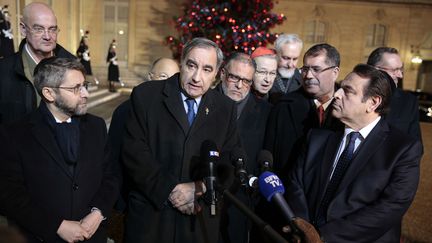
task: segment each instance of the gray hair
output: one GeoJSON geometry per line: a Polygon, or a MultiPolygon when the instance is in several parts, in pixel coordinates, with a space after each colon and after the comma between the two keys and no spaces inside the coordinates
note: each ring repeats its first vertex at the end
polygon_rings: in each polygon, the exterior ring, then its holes
{"type": "Polygon", "coordinates": [[[80,71],[85,78],[85,70],[82,64],[77,59],[73,58],[59,58],[54,56],[49,58],[43,59],[36,67],[34,71],[34,85],[39,95],[42,97],[42,89],[45,87],[59,87],[64,80],[65,73],[69,70],[75,70],[80,71]]]}
{"type": "Polygon", "coordinates": [[[297,34],[282,34],[280,35],[279,35],[275,42],[275,49],[277,53],[280,53],[282,46],[282,45],[287,44],[298,44],[302,50],[303,46],[303,42],[297,34]]]}
{"type": "Polygon", "coordinates": [[[185,57],[195,48],[206,48],[204,49],[214,48],[216,52],[217,56],[217,64],[216,69],[218,70],[221,66],[223,62],[224,56],[222,51],[216,43],[208,39],[200,37],[191,40],[186,43],[182,51],[181,59],[181,63],[183,63],[185,57]]]}
{"type": "Polygon", "coordinates": [[[229,67],[234,61],[240,62],[248,65],[256,69],[256,62],[250,58],[250,56],[244,53],[237,52],[233,52],[228,58],[226,62],[225,67],[229,67]]]}

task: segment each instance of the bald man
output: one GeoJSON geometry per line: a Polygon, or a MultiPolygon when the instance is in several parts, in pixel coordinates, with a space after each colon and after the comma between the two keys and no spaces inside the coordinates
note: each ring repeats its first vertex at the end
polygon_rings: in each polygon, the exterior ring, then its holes
{"type": "Polygon", "coordinates": [[[20,22],[20,28],[21,34],[26,38],[21,41],[18,52],[11,56],[0,60],[0,124],[16,120],[21,118],[35,109],[39,103],[40,97],[35,91],[33,84],[33,72],[35,67],[42,59],[53,56],[74,58],[74,56],[56,43],[59,31],[56,17],[52,9],[47,4],[34,2],[25,6],[22,12],[23,16],[20,22]]]}
{"type": "Polygon", "coordinates": [[[180,72],[178,63],[174,60],[170,58],[159,58],[153,62],[150,72],[148,74],[148,80],[162,80],[167,79],[176,73],[180,72]]]}

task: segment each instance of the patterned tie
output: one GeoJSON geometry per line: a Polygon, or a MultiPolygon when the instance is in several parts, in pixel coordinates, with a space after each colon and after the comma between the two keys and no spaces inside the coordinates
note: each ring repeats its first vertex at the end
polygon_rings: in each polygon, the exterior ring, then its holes
{"type": "Polygon", "coordinates": [[[345,149],[340,156],[335,169],[331,178],[327,186],[325,193],[321,202],[317,217],[317,225],[318,227],[326,223],[326,213],[331,200],[332,200],[339,185],[349,165],[354,153],[355,144],[355,140],[361,136],[359,132],[352,132],[346,137],[350,139],[348,145],[345,149]]]}
{"type": "Polygon", "coordinates": [[[193,122],[195,117],[194,106],[195,100],[192,98],[188,98],[184,101],[186,101],[188,109],[187,112],[188,121],[190,126],[191,126],[193,122]]]}
{"type": "Polygon", "coordinates": [[[324,108],[321,104],[317,109],[317,113],[319,118],[320,128],[323,124],[324,120],[324,114],[325,116],[324,109],[324,108]]]}

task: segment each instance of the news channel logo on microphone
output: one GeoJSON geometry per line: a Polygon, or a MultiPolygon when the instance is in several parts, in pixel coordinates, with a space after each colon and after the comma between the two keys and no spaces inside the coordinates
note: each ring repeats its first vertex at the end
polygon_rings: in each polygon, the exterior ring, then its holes
{"type": "Polygon", "coordinates": [[[267,201],[271,201],[272,197],[277,193],[279,193],[284,194],[285,190],[281,180],[278,176],[271,172],[267,171],[262,173],[259,177],[259,186],[261,193],[267,200],[267,201]]]}

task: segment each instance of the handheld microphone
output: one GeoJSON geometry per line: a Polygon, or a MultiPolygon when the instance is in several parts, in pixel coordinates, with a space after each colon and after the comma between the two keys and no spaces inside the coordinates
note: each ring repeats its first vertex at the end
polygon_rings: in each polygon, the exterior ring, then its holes
{"type": "Polygon", "coordinates": [[[293,212],[287,203],[283,196],[283,194],[285,191],[283,184],[279,177],[271,172],[267,171],[262,173],[259,177],[259,188],[261,193],[269,202],[272,201],[278,205],[282,212],[285,218],[291,223],[295,217],[293,212]]]}
{"type": "Polygon", "coordinates": [[[208,175],[205,179],[205,183],[207,188],[207,192],[209,193],[210,197],[210,211],[212,216],[216,215],[216,203],[217,199],[216,197],[215,182],[216,178],[215,173],[215,164],[219,159],[219,153],[216,145],[213,141],[209,140],[206,140],[202,143],[201,148],[201,157],[207,164],[208,162],[208,175]]]}
{"type": "Polygon", "coordinates": [[[243,186],[247,185],[248,181],[248,176],[247,172],[245,168],[245,165],[247,161],[247,157],[246,153],[243,149],[239,148],[236,148],[231,151],[231,160],[232,164],[235,168],[235,174],[236,176],[239,180],[242,186],[243,186]]]}
{"type": "Polygon", "coordinates": [[[260,173],[262,173],[266,171],[271,171],[273,167],[273,157],[271,153],[267,150],[261,150],[258,155],[257,158],[258,166],[259,164],[260,173]]]}

